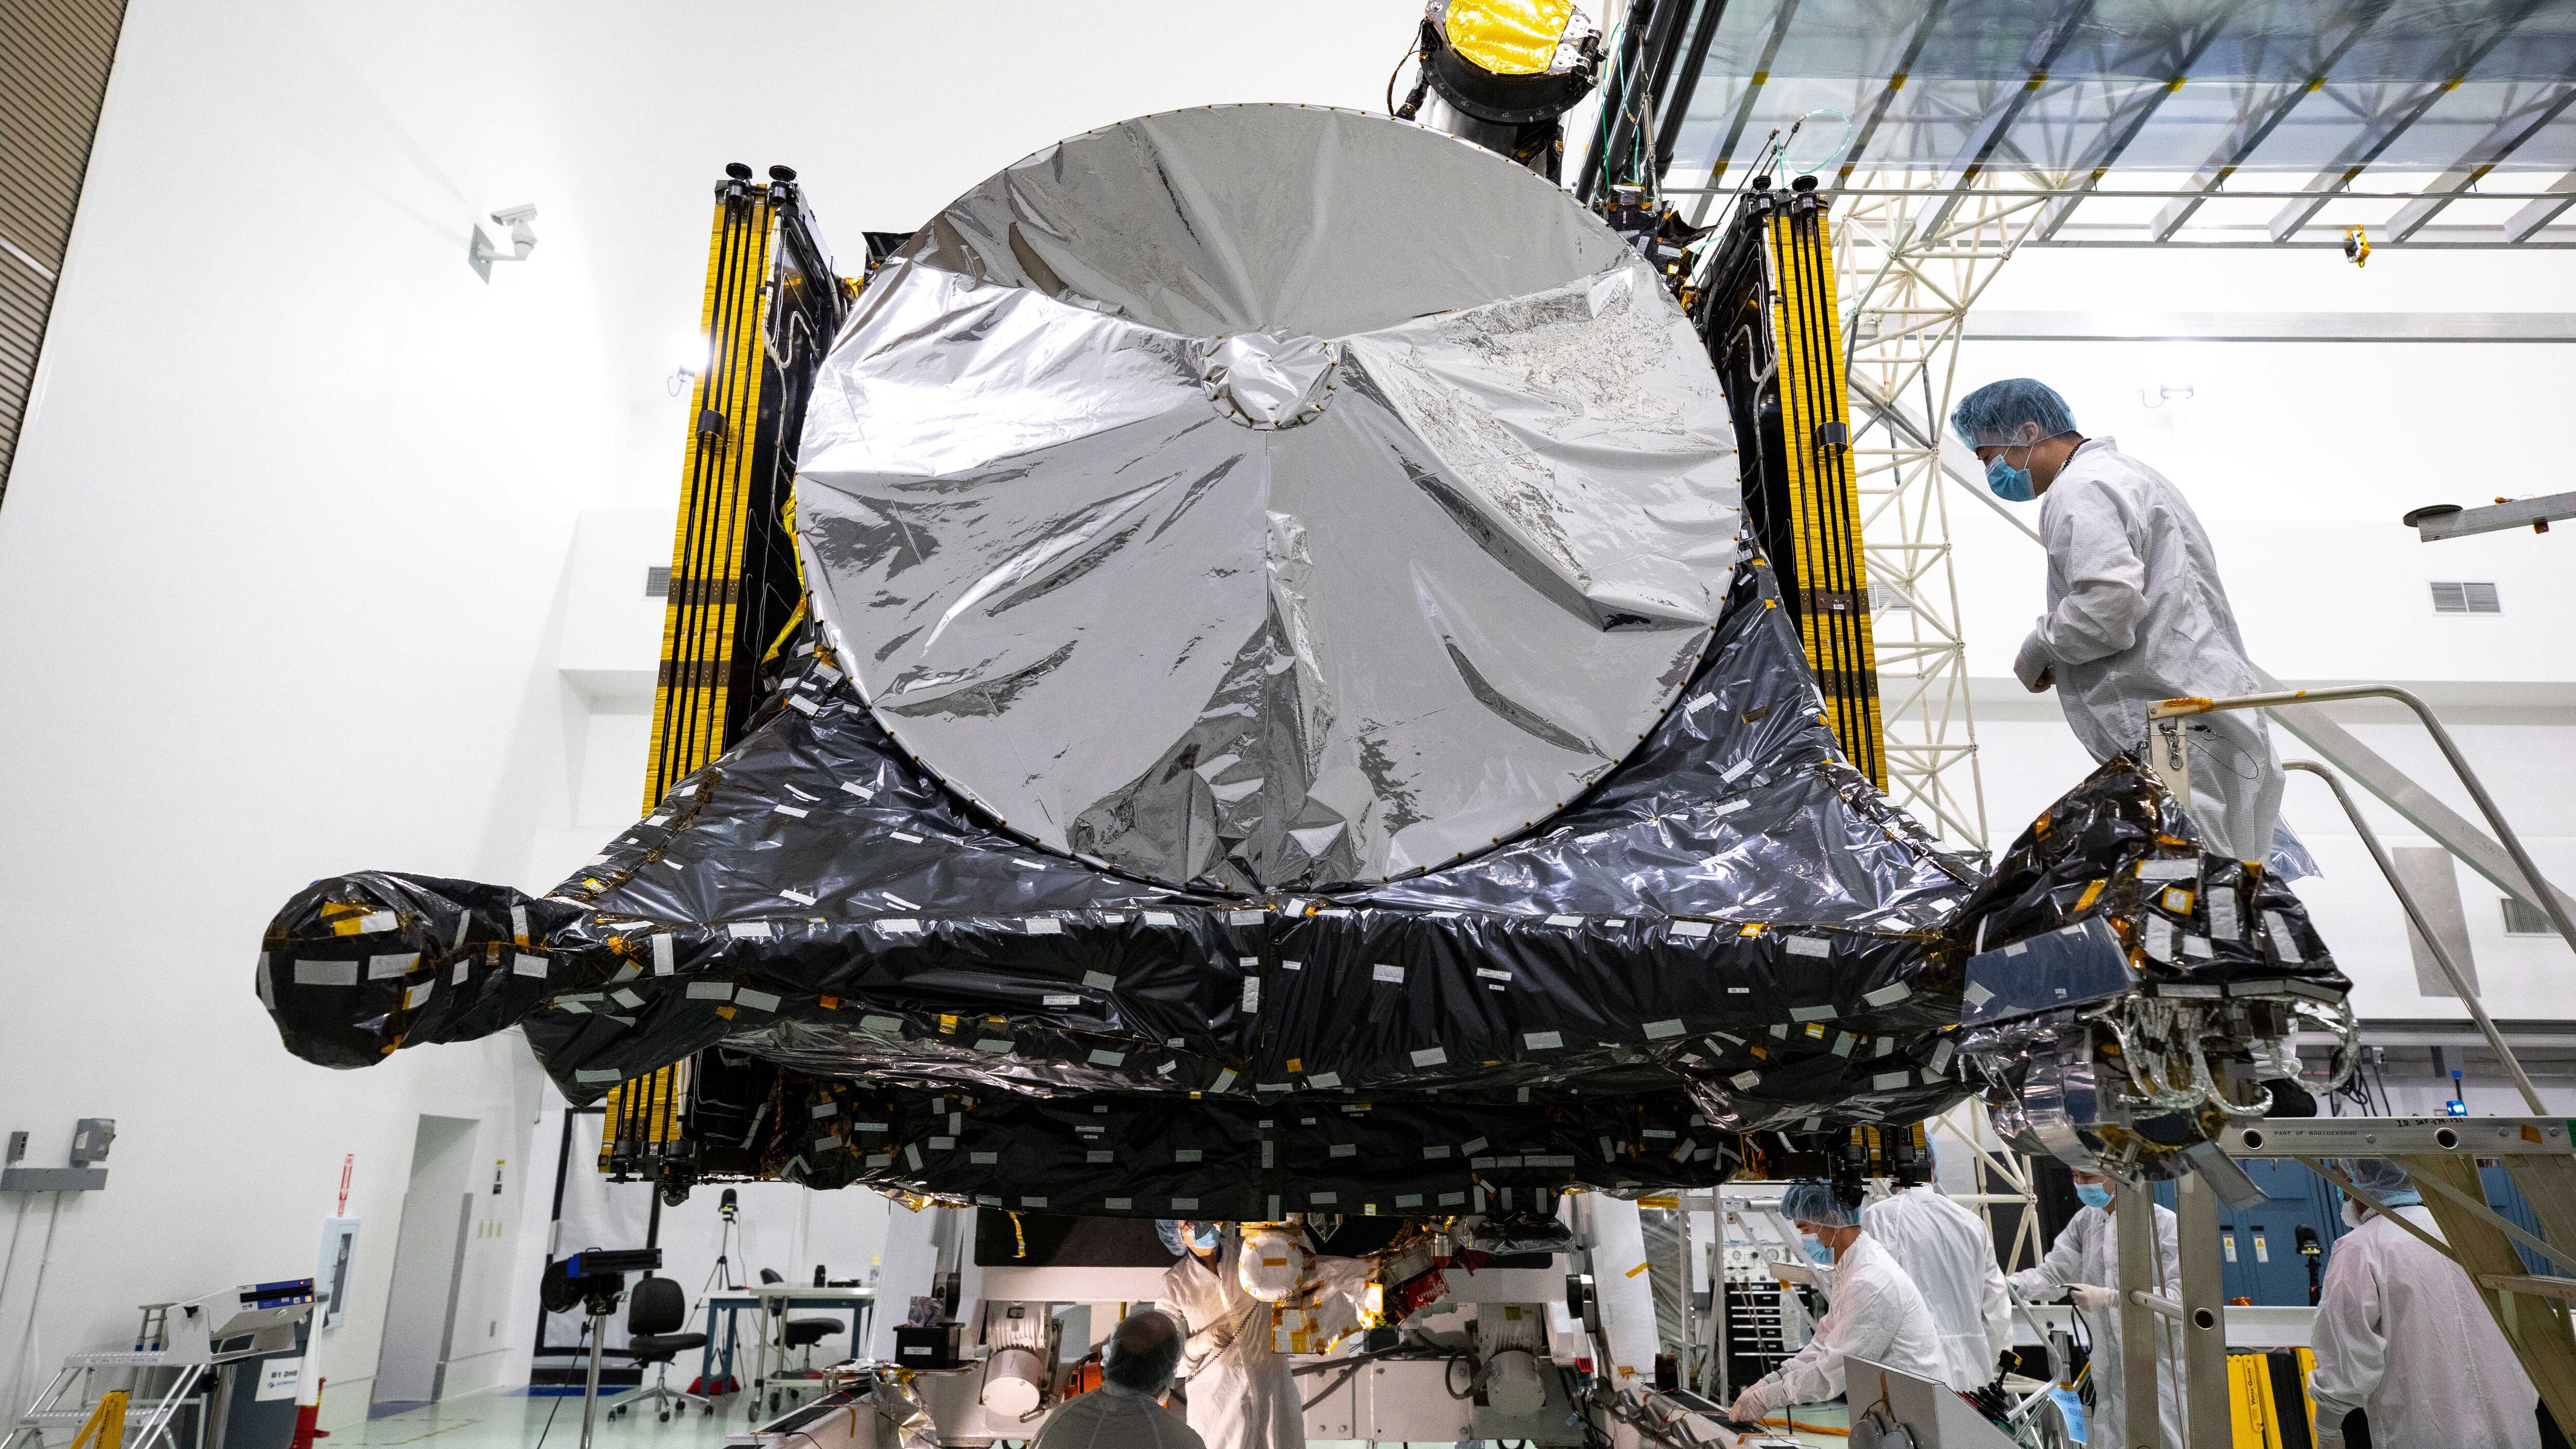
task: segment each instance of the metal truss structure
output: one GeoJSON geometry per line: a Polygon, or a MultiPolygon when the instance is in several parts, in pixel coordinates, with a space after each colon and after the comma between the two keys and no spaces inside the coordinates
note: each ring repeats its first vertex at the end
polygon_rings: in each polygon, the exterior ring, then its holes
{"type": "MultiPolygon", "coordinates": [[[[2046,221],[2047,207],[2029,196],[1987,186],[1948,192],[1927,183],[1919,190],[1892,183],[1843,199],[1833,212],[1856,476],[1862,499],[1864,551],[1870,580],[1890,786],[1895,797],[1953,842],[1982,853],[1989,845],[1950,529],[1941,436],[1956,382],[1956,358],[1970,309],[2014,251],[2046,221]]],[[[1920,172],[1882,178],[1897,183],[1920,172]]]]}
{"type": "MultiPolygon", "coordinates": [[[[2565,218],[2576,190],[2576,11],[2560,0],[2505,0],[2477,7],[2445,7],[2428,0],[2022,0],[1999,6],[1927,0],[1895,22],[1869,0],[1638,0],[1629,21],[1667,39],[1648,75],[1664,130],[1656,158],[1722,193],[1770,165],[1770,138],[1827,107],[1844,140],[1827,190],[1841,200],[1878,187],[1942,192],[1922,229],[1935,232],[2000,177],[2046,203],[2031,245],[2339,247],[2357,224],[2373,246],[2516,247],[2576,245],[2565,218]],[[1673,70],[1686,14],[1689,48],[1673,70]]],[[[1833,132],[1807,137],[1833,151],[1833,132]]]]}

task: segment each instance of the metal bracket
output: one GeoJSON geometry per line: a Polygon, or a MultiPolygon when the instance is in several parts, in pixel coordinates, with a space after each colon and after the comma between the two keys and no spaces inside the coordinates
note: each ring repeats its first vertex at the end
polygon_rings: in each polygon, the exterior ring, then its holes
{"type": "Polygon", "coordinates": [[[0,1192],[78,1192],[104,1190],[109,1170],[102,1167],[73,1167],[51,1168],[9,1167],[0,1170],[0,1192]]]}
{"type": "Polygon", "coordinates": [[[2408,511],[2401,522],[2417,529],[2421,541],[2430,542],[2526,526],[2537,532],[2546,532],[2550,522],[2576,518],[2576,491],[2499,501],[2495,505],[2467,508],[2454,505],[2432,505],[2408,511]]]}
{"type": "Polygon", "coordinates": [[[2304,1119],[2276,1119],[2223,1129],[2217,1140],[2222,1150],[2232,1157],[2392,1157],[2432,1155],[2503,1157],[2523,1155],[2568,1156],[2576,1149],[2571,1143],[2568,1120],[2559,1118],[2323,1117],[2304,1119]]]}
{"type": "Polygon", "coordinates": [[[2189,813],[2192,805],[2188,752],[2181,715],[2186,711],[2171,708],[2177,701],[2164,701],[2149,706],[2146,768],[2163,786],[2185,813],[2189,813]]]}

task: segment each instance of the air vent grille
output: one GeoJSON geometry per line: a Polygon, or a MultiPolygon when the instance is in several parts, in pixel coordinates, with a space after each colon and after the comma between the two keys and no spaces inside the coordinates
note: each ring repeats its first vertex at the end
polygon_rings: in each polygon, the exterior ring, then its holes
{"type": "Polygon", "coordinates": [[[2455,581],[2435,581],[2429,584],[2434,612],[2442,615],[2501,614],[2498,586],[2493,582],[2455,581]]]}
{"type": "Polygon", "coordinates": [[[2538,906],[2514,897],[2503,897],[2501,901],[2505,932],[2509,935],[2556,935],[2555,928],[2547,913],[2538,906]]]}

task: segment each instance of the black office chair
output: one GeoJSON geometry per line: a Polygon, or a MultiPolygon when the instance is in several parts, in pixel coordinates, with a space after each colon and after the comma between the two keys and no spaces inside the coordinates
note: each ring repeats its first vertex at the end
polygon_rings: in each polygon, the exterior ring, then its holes
{"type": "Polygon", "coordinates": [[[687,1295],[676,1280],[646,1276],[631,1289],[627,1319],[630,1352],[638,1365],[656,1367],[655,1383],[623,1393],[607,1403],[607,1417],[614,1419],[639,1401],[650,1400],[660,1406],[660,1421],[669,1421],[672,1401],[700,1406],[710,1416],[715,1410],[708,1398],[667,1387],[668,1368],[678,1352],[702,1348],[709,1342],[705,1333],[669,1331],[681,1327],[687,1319],[687,1295]]]}
{"type": "MultiPolygon", "coordinates": [[[[846,1325],[841,1319],[819,1317],[785,1318],[785,1300],[774,1300],[769,1304],[768,1313],[776,1321],[776,1336],[782,1350],[801,1349],[802,1354],[796,1374],[809,1381],[816,1375],[811,1362],[811,1349],[824,1340],[845,1331],[846,1325]]],[[[758,1275],[764,1285],[782,1284],[784,1280],[776,1270],[763,1268],[758,1275]]],[[[771,1388],[770,1398],[773,1409],[779,1405],[782,1390],[771,1388]]]]}

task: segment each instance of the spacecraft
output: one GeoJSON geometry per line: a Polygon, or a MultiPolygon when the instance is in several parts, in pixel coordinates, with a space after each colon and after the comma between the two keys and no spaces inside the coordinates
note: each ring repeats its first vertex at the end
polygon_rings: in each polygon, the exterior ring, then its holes
{"type": "MultiPolygon", "coordinates": [[[[1881,789],[1864,626],[1817,602],[1861,588],[1856,565],[1799,543],[1786,488],[1833,486],[1830,469],[1780,481],[1730,419],[1762,385],[1702,338],[1718,311],[1530,164],[1419,124],[1314,106],[1230,106],[1157,114],[1080,135],[1023,159],[884,246],[854,300],[834,288],[788,177],[733,176],[718,205],[764,218],[770,328],[741,365],[797,378],[784,406],[706,384],[683,541],[724,535],[728,573],[676,577],[653,800],[638,822],[550,892],[374,871],[321,880],[286,903],[263,939],[256,985],[290,1051],[336,1068],[516,1027],[571,1101],[622,1100],[636,1158],[672,1192],[710,1175],[770,1175],[1036,1212],[1273,1221],[1288,1213],[1545,1214],[1562,1193],[1710,1186],[1757,1152],[1782,1160],[1915,1123],[1977,1093],[2029,1151],[2172,1177],[2230,1120],[2270,1110],[2303,1027],[2349,1032],[2343,980],[2284,883],[2200,850],[2188,818],[2150,774],[2115,760],[2035,821],[1991,871],[1944,850],[1881,789]],[[729,1103],[721,1162],[681,1117],[729,1103]],[[762,556],[790,586],[765,600],[746,583],[762,556]]],[[[1764,245],[1789,245],[1813,196],[1766,203],[1764,245]]],[[[1545,66],[1598,57],[1571,29],[1545,66]]]]}

